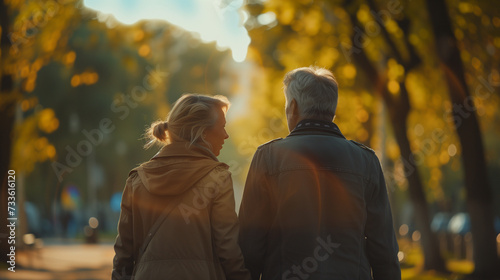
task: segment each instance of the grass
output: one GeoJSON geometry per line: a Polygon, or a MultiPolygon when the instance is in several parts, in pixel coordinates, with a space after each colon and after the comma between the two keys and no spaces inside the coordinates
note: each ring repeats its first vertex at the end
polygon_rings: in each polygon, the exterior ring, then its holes
{"type": "Polygon", "coordinates": [[[472,273],[474,269],[474,264],[470,261],[466,260],[446,259],[446,266],[450,273],[442,273],[434,271],[423,271],[423,265],[424,259],[421,247],[416,243],[406,240],[399,240],[400,249],[404,256],[401,261],[402,279],[405,280],[458,280],[463,279],[466,274],[472,273]]]}

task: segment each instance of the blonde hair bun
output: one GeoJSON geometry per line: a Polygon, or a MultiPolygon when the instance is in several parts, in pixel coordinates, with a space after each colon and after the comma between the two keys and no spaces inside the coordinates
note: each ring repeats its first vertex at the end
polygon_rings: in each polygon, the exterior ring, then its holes
{"type": "Polygon", "coordinates": [[[168,129],[168,122],[159,121],[154,123],[153,123],[152,127],[153,127],[152,132],[153,136],[157,139],[161,141],[165,141],[166,139],[166,132],[168,129]]]}

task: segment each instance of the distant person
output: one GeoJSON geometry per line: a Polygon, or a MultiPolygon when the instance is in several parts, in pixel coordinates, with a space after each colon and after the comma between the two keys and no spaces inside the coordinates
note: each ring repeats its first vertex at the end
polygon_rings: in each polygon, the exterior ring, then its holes
{"type": "Polygon", "coordinates": [[[401,279],[398,257],[398,245],[394,232],[390,206],[383,174],[379,161],[373,150],[361,144],[347,140],[333,121],[336,111],[338,96],[338,85],[332,73],[325,69],[313,67],[294,69],[284,77],[285,109],[290,134],[285,139],[277,139],[260,146],[254,155],[247,178],[239,215],[240,221],[240,244],[245,260],[246,267],[250,270],[253,279],[281,279],[300,280],[331,279],[359,280],[377,279],[386,280],[401,279]]]}
{"type": "Polygon", "coordinates": [[[157,142],[166,144],[153,158],[131,171],[123,193],[113,265],[112,279],[137,279],[141,280],[168,279],[250,279],[250,273],[245,269],[241,251],[237,242],[238,228],[231,175],[227,165],[218,161],[217,157],[228,135],[225,129],[225,113],[229,106],[227,98],[220,96],[211,97],[199,95],[185,94],[176,102],[166,120],[153,123],[148,133],[153,143],[157,142]]]}

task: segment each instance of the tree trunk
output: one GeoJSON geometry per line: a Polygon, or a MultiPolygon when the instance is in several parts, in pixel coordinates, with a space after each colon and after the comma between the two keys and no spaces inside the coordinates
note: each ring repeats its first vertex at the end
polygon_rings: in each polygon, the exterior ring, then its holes
{"type": "MultiPolygon", "coordinates": [[[[416,225],[421,234],[421,243],[424,256],[424,269],[429,270],[446,271],[445,264],[443,259],[440,253],[437,235],[430,229],[431,219],[418,167],[412,160],[414,157],[407,134],[407,118],[409,111],[409,103],[407,108],[404,104],[400,104],[408,102],[402,100],[398,102],[392,102],[392,106],[388,106],[390,119],[393,127],[396,140],[399,146],[401,157],[404,167],[404,173],[408,183],[409,196],[414,209],[416,225]],[[399,110],[406,107],[407,109],[399,110]]],[[[403,82],[400,87],[401,89],[401,96],[407,96],[407,89],[403,82]]],[[[390,94],[385,89],[383,95],[386,100],[390,94]]]]}
{"type": "Polygon", "coordinates": [[[0,253],[0,262],[4,264],[7,260],[7,254],[9,247],[8,241],[9,231],[6,225],[7,221],[7,180],[11,153],[13,125],[15,117],[15,101],[8,97],[12,94],[13,86],[12,76],[5,72],[5,66],[7,62],[7,57],[11,44],[8,35],[10,29],[10,25],[8,11],[4,1],[0,1],[0,14],[1,38],[0,44],[1,48],[0,67],[0,115],[0,200],[0,253]]]}
{"type": "Polygon", "coordinates": [[[443,0],[427,0],[427,7],[429,12],[431,24],[434,32],[437,51],[448,84],[450,97],[453,104],[452,113],[456,130],[462,147],[462,158],[465,175],[466,198],[467,206],[471,220],[471,229],[474,248],[473,258],[475,266],[474,277],[481,277],[481,279],[498,279],[500,272],[496,245],[492,201],[492,191],[489,185],[483,143],[473,101],[466,84],[464,70],[456,40],[453,33],[451,23],[446,4],[443,0]]]}
{"type": "MultiPolygon", "coordinates": [[[[401,93],[396,97],[391,96],[387,89],[386,84],[382,77],[367,56],[362,46],[357,46],[357,50],[351,51],[352,58],[358,69],[363,69],[376,94],[381,95],[388,109],[390,119],[400,151],[405,170],[405,176],[407,180],[410,194],[410,199],[415,212],[416,225],[421,234],[421,241],[424,258],[424,269],[442,271],[446,271],[445,264],[439,250],[439,246],[437,236],[432,232],[430,227],[431,221],[428,206],[418,168],[411,159],[414,158],[407,135],[407,119],[410,108],[407,89],[404,83],[400,83],[401,93]]],[[[356,18],[356,14],[351,11],[350,16],[354,28],[362,31],[362,27],[356,18]]],[[[409,65],[415,66],[418,58],[411,57],[409,65]]],[[[353,33],[351,42],[356,42],[355,33],[353,33]]],[[[386,36],[385,40],[390,41],[386,36]]],[[[405,69],[405,73],[410,69],[405,69]]],[[[382,29],[386,28],[381,26],[382,29]]],[[[402,64],[403,62],[397,61],[402,64]]]]}

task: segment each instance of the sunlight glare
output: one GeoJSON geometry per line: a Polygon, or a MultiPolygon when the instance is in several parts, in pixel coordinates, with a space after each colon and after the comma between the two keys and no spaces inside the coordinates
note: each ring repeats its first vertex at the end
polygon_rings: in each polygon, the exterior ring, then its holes
{"type": "Polygon", "coordinates": [[[120,22],[124,24],[133,24],[141,20],[163,20],[199,35],[202,41],[207,42],[216,41],[217,45],[221,50],[229,48],[232,52],[233,59],[238,62],[245,60],[250,40],[248,33],[244,26],[247,16],[242,12],[243,0],[202,0],[164,1],[156,0],[148,1],[147,5],[137,0],[122,1],[118,0],[103,1],[97,0],[84,0],[84,5],[89,8],[97,11],[101,14],[97,18],[109,18],[103,15],[110,14],[120,22]]]}

